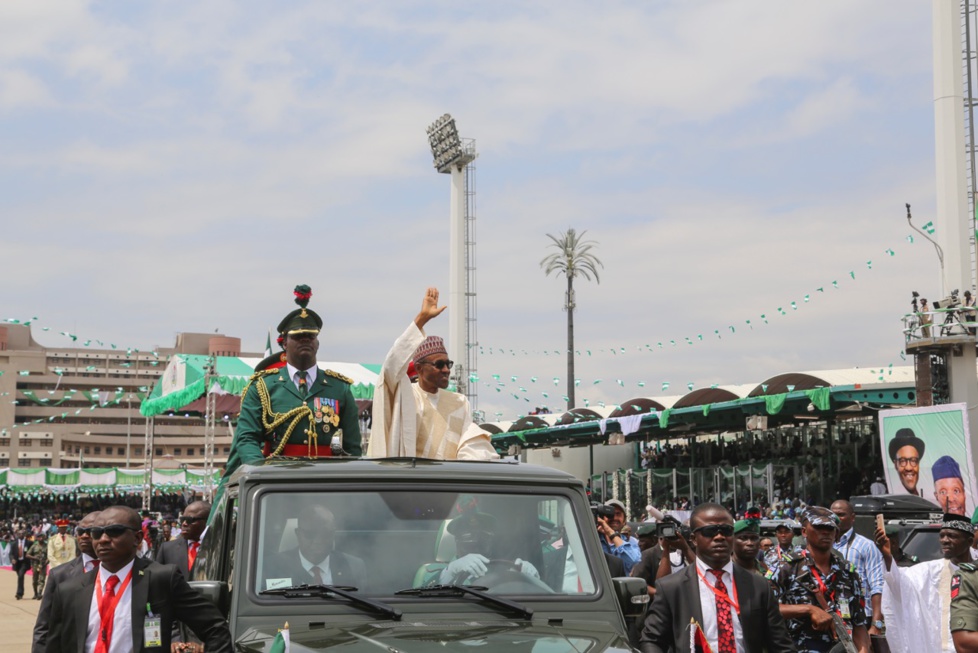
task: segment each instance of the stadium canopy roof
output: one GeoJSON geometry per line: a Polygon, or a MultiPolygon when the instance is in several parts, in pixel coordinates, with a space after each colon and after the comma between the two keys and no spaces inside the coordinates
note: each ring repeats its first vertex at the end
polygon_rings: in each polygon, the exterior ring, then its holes
{"type": "Polygon", "coordinates": [[[562,414],[533,416],[537,421],[525,422],[521,419],[492,436],[494,447],[503,452],[513,445],[525,448],[552,446],[579,446],[608,443],[609,436],[624,435],[624,441],[662,439],[772,428],[780,425],[840,419],[872,414],[884,407],[915,405],[916,398],[913,366],[889,366],[882,368],[781,373],[758,383],[697,389],[680,396],[630,398],[609,411],[604,407],[591,407],[562,414]],[[748,429],[748,418],[760,418],[748,429]],[[519,428],[525,424],[533,424],[535,428],[519,428]]]}

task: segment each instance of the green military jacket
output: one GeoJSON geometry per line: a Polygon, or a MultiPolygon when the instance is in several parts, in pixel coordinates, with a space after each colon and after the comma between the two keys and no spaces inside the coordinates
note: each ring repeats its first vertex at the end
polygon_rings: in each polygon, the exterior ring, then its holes
{"type": "Polygon", "coordinates": [[[242,398],[241,408],[225,472],[226,478],[241,464],[258,464],[264,460],[263,448],[268,441],[273,454],[288,433],[287,445],[308,445],[308,433],[311,428],[316,432],[316,443],[320,454],[329,450],[331,441],[337,430],[342,430],[342,447],[347,454],[358,457],[362,455],[362,439],[359,426],[358,409],[350,388],[352,380],[335,372],[319,370],[304,401],[295,383],[288,377],[287,367],[256,373],[242,398]],[[292,417],[285,416],[292,411],[292,417]]]}
{"type": "Polygon", "coordinates": [[[30,560],[33,567],[43,567],[48,564],[47,541],[43,542],[39,540],[36,540],[27,548],[26,555],[30,560]]]}
{"type": "Polygon", "coordinates": [[[953,575],[951,583],[950,630],[978,631],[978,566],[974,563],[964,563],[959,566],[959,571],[953,575]]]}

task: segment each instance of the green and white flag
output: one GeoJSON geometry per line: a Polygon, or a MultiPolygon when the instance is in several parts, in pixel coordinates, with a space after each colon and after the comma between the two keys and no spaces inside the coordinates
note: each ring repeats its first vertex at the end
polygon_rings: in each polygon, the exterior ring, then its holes
{"type": "Polygon", "coordinates": [[[288,622],[286,622],[284,628],[280,630],[273,641],[269,653],[289,653],[290,649],[290,639],[288,622]]]}
{"type": "Polygon", "coordinates": [[[264,354],[266,358],[272,355],[272,347],[270,335],[270,332],[266,334],[267,336],[266,346],[264,354]]]}

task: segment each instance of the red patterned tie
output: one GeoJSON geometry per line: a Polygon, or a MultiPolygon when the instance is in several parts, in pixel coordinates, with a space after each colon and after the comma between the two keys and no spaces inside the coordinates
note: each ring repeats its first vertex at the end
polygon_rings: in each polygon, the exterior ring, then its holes
{"type": "Polygon", "coordinates": [[[100,616],[100,624],[99,635],[96,639],[95,653],[107,653],[111,646],[114,617],[114,610],[111,609],[115,595],[115,588],[120,582],[117,576],[113,575],[106,579],[104,588],[98,608],[100,616]]]}
{"type": "Polygon", "coordinates": [[[314,584],[319,585],[323,584],[323,580],[320,567],[314,565],[310,571],[313,577],[314,584]]]}
{"type": "Polygon", "coordinates": [[[192,570],[194,563],[196,559],[199,546],[199,542],[190,542],[188,549],[188,569],[192,570]]]}
{"type": "Polygon", "coordinates": [[[736,649],[730,602],[724,597],[728,596],[726,587],[722,580],[723,570],[710,569],[716,578],[715,587],[717,591],[716,600],[716,605],[718,636],[718,653],[736,653],[736,649]]]}

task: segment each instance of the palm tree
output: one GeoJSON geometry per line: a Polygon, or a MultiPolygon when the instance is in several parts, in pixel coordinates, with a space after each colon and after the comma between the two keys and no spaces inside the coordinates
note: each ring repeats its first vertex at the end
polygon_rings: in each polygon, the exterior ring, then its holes
{"type": "Polygon", "coordinates": [[[553,272],[565,275],[567,282],[567,289],[565,297],[565,309],[567,313],[567,383],[568,411],[575,406],[574,394],[575,384],[574,326],[573,315],[576,304],[573,284],[575,277],[581,276],[590,281],[592,277],[600,284],[597,266],[603,267],[603,263],[590,251],[599,243],[595,241],[582,239],[586,231],[579,234],[573,229],[569,229],[558,237],[546,234],[553,242],[548,246],[555,247],[558,251],[549,255],[542,260],[540,265],[548,276],[553,272]]]}

